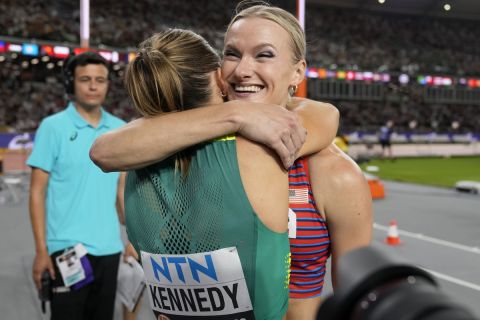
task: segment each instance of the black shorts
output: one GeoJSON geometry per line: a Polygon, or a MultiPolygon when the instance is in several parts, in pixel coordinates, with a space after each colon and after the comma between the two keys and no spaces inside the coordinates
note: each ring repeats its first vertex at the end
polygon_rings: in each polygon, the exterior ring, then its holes
{"type": "Polygon", "coordinates": [[[381,143],[382,148],[389,147],[391,146],[391,144],[390,140],[380,140],[380,145],[381,143]]]}
{"type": "Polygon", "coordinates": [[[51,301],[51,319],[56,320],[65,319],[78,320],[95,319],[93,320],[113,319],[115,298],[117,285],[117,276],[120,257],[120,253],[103,256],[99,256],[87,255],[93,270],[94,278],[93,282],[75,291],[63,291],[64,283],[54,259],[64,251],[60,251],[51,255],[54,265],[56,278],[52,283],[53,291],[51,301]]]}

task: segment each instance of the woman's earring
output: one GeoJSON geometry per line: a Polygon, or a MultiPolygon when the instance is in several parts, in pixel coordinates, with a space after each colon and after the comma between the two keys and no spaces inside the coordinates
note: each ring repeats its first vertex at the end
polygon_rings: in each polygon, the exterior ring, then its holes
{"type": "Polygon", "coordinates": [[[225,92],[221,91],[221,94],[222,98],[226,98],[227,96],[227,94],[225,92]]]}
{"type": "Polygon", "coordinates": [[[290,86],[289,89],[289,95],[292,96],[297,92],[298,88],[298,86],[296,85],[292,85],[294,86],[290,86]]]}

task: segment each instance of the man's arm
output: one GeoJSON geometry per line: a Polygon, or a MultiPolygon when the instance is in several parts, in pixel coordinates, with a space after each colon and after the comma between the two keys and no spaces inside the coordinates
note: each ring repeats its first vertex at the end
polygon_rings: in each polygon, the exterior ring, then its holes
{"type": "MultiPolygon", "coordinates": [[[[119,220],[122,225],[125,225],[126,219],[125,221],[124,198],[124,193],[126,174],[125,172],[121,172],[119,178],[117,186],[116,207],[119,220]]],[[[138,255],[135,249],[128,239],[124,249],[123,258],[125,262],[128,262],[128,257],[131,256],[138,261],[138,255]]]]}
{"type": "Polygon", "coordinates": [[[32,227],[35,243],[35,250],[36,252],[33,264],[33,277],[36,287],[40,289],[41,275],[44,270],[48,270],[52,279],[55,279],[54,267],[51,259],[48,253],[46,243],[46,224],[45,205],[46,193],[49,177],[49,173],[37,168],[32,168],[29,205],[32,227]]]}
{"type": "Polygon", "coordinates": [[[122,225],[125,225],[125,221],[124,202],[124,193],[126,174],[125,172],[121,172],[118,181],[117,186],[116,203],[115,203],[118,216],[119,220],[122,225]]]}
{"type": "Polygon", "coordinates": [[[252,103],[240,101],[231,101],[223,104],[199,108],[181,112],[165,114],[160,116],[138,119],[116,130],[108,132],[97,139],[90,152],[91,159],[104,171],[123,171],[143,167],[164,159],[173,154],[190,146],[228,134],[236,132],[246,138],[262,144],[274,150],[279,156],[285,167],[289,167],[293,163],[295,154],[305,141],[306,131],[301,125],[298,115],[278,106],[252,103]]]}

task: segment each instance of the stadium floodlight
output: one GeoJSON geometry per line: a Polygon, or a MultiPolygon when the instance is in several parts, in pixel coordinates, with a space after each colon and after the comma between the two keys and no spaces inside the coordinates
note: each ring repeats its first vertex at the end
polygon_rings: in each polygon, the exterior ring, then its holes
{"type": "Polygon", "coordinates": [[[450,4],[446,3],[445,5],[444,3],[443,9],[446,11],[450,11],[452,7],[450,4]]]}
{"type": "Polygon", "coordinates": [[[408,84],[410,79],[408,75],[406,74],[401,74],[398,79],[400,84],[408,84]]]}

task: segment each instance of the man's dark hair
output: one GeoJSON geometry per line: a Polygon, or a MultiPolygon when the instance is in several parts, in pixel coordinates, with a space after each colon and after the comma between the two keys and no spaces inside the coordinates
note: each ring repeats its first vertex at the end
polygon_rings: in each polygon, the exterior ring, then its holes
{"type": "Polygon", "coordinates": [[[64,84],[67,94],[74,94],[74,74],[76,67],[81,66],[85,66],[89,64],[101,64],[105,66],[109,71],[109,65],[108,61],[99,54],[92,52],[85,52],[78,55],[71,55],[65,59],[63,68],[64,84]]]}

